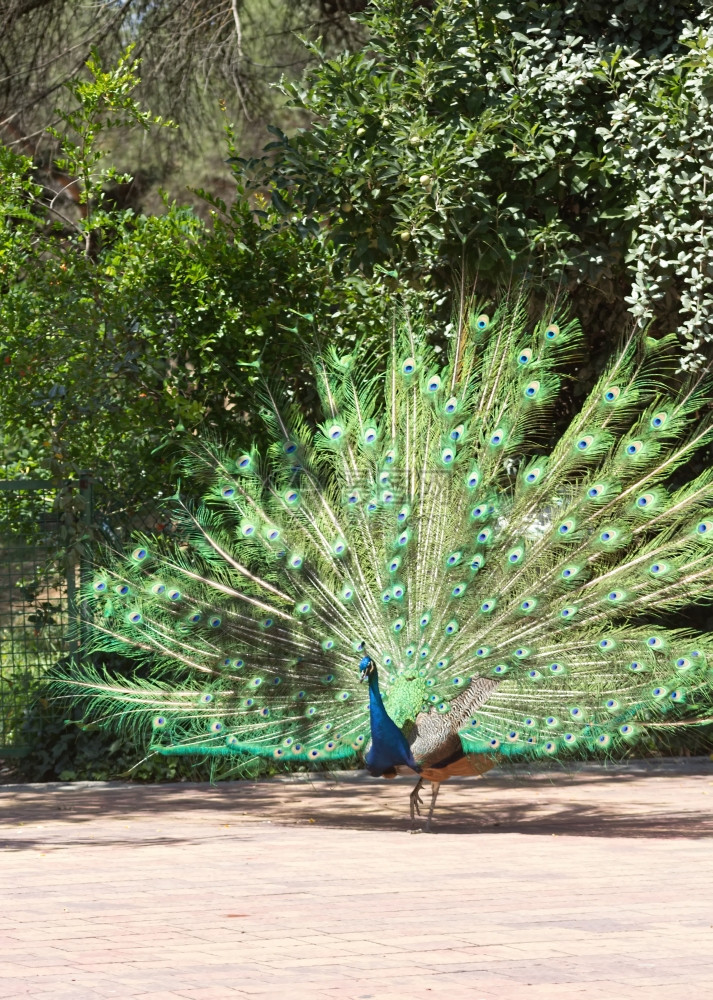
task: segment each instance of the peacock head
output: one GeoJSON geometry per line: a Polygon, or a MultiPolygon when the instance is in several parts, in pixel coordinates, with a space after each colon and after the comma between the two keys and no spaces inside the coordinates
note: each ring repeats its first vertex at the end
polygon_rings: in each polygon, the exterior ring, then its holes
{"type": "Polygon", "coordinates": [[[359,663],[360,675],[360,682],[362,682],[370,676],[376,669],[374,662],[369,656],[363,656],[359,663]]]}

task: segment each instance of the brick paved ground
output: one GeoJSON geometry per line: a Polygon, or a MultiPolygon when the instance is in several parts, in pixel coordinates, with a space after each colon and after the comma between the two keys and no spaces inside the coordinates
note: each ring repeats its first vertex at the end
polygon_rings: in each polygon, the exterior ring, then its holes
{"type": "Polygon", "coordinates": [[[298,1000],[426,1000],[568,1000],[575,997],[706,1000],[713,996],[713,763],[701,760],[648,766],[514,777],[493,772],[484,779],[453,781],[442,788],[437,835],[410,836],[405,818],[407,782],[376,782],[353,774],[332,780],[160,786],[94,785],[3,786],[0,794],[0,997],[76,1000],[115,997],[149,1000],[219,1000],[244,997],[298,1000]]]}

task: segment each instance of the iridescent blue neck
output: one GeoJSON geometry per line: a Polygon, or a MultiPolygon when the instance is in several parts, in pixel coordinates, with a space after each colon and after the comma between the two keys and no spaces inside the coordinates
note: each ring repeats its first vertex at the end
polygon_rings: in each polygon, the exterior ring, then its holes
{"type": "Polygon", "coordinates": [[[398,765],[406,765],[418,771],[418,766],[413,758],[410,746],[405,736],[387,713],[380,693],[377,670],[374,665],[369,674],[369,695],[370,721],[372,742],[366,757],[367,770],[374,776],[382,776],[385,772],[392,771],[398,765]]]}

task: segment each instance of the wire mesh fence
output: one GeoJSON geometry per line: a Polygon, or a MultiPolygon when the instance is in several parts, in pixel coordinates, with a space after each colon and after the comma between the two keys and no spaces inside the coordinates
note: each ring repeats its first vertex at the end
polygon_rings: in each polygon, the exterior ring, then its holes
{"type": "Polygon", "coordinates": [[[5,756],[22,753],[21,728],[24,714],[39,680],[57,659],[71,651],[68,629],[76,602],[76,594],[81,568],[77,545],[68,544],[70,539],[79,539],[90,486],[87,479],[57,484],[49,480],[0,480],[0,752],[5,756]]]}
{"type": "Polygon", "coordinates": [[[121,549],[135,530],[157,535],[172,528],[161,512],[160,499],[139,505],[107,494],[84,473],[78,479],[61,482],[27,479],[0,480],[0,758],[19,757],[27,751],[23,722],[30,707],[36,724],[43,711],[42,681],[54,663],[67,656],[82,657],[83,624],[80,597],[82,581],[91,575],[93,558],[102,544],[121,549]]]}

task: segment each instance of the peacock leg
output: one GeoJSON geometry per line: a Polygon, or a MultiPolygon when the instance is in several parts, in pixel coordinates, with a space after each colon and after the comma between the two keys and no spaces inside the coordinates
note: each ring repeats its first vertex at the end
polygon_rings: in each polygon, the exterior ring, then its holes
{"type": "Polygon", "coordinates": [[[431,822],[437,797],[440,787],[440,782],[432,782],[432,796],[427,820],[424,829],[426,832],[430,832],[431,822]]]}
{"type": "Polygon", "coordinates": [[[410,817],[413,825],[417,814],[420,818],[420,805],[423,803],[419,793],[423,785],[423,778],[419,778],[417,783],[410,795],[410,817]]]}

